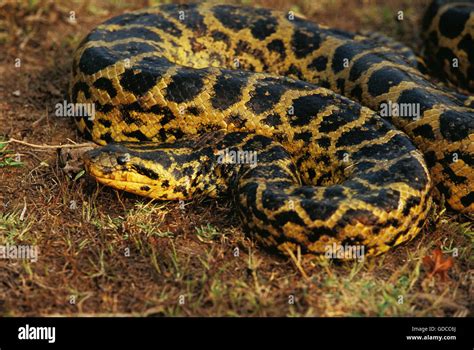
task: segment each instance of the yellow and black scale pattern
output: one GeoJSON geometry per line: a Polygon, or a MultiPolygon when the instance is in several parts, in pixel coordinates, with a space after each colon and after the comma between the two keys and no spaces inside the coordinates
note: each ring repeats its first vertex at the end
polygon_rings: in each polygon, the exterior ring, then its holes
{"type": "Polygon", "coordinates": [[[440,77],[450,81],[455,85],[460,88],[470,92],[474,92],[474,1],[466,2],[455,0],[436,0],[431,3],[423,19],[423,28],[422,32],[425,40],[425,55],[428,65],[434,73],[441,73],[440,77]],[[453,65],[453,60],[457,60],[458,65],[453,65]]]}
{"type": "Polygon", "coordinates": [[[78,127],[96,143],[109,145],[89,153],[85,160],[87,171],[103,184],[145,196],[163,199],[188,199],[198,195],[233,195],[244,225],[265,245],[282,249],[300,247],[305,253],[324,253],[327,244],[365,244],[368,254],[378,254],[415,236],[422,227],[430,206],[431,173],[439,191],[444,194],[451,207],[466,213],[474,210],[473,170],[473,111],[446,90],[433,85],[414,67],[416,61],[367,37],[324,27],[289,14],[265,9],[222,5],[195,4],[181,5],[171,4],[129,13],[111,19],[93,30],[80,45],[74,58],[71,97],[73,102],[96,104],[95,119],[78,118],[78,127]],[[386,101],[421,104],[420,119],[400,118],[382,119],[375,111],[386,101]],[[257,153],[257,164],[218,162],[220,153],[231,152],[257,153]],[[404,133],[396,129],[391,122],[405,131],[425,155],[428,168],[421,153],[404,133]]]}

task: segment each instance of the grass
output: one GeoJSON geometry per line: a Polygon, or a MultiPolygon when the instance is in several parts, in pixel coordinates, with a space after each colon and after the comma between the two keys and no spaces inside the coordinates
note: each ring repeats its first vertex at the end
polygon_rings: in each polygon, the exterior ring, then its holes
{"type": "MultiPolygon", "coordinates": [[[[190,201],[184,204],[152,201],[102,187],[84,176],[71,179],[59,168],[55,151],[28,148],[0,140],[0,244],[33,244],[39,247],[38,262],[0,259],[0,316],[51,315],[212,316],[461,316],[472,315],[472,258],[474,234],[471,217],[446,212],[441,204],[432,211],[426,228],[416,239],[382,256],[360,262],[341,262],[304,256],[285,258],[264,250],[244,234],[231,204],[225,200],[190,201]],[[449,273],[449,280],[429,279],[422,259],[437,247],[454,258],[454,266],[449,273]],[[15,164],[15,154],[21,154],[21,164],[15,164]]],[[[90,29],[110,16],[145,6],[152,2],[142,1],[130,6],[124,2],[94,2],[66,1],[59,3],[37,0],[0,4],[0,35],[4,48],[0,54],[0,73],[12,79],[0,80],[0,135],[39,144],[56,144],[82,140],[72,122],[53,116],[54,106],[67,90],[72,53],[77,44],[90,29]],[[72,9],[76,12],[77,24],[71,24],[66,19],[72,9]],[[23,64],[18,70],[12,63],[19,56],[23,64]],[[15,90],[22,91],[20,96],[12,95],[15,90]]],[[[425,4],[421,1],[414,4],[404,0],[368,1],[350,0],[344,5],[355,10],[340,12],[341,0],[297,1],[291,4],[278,0],[260,0],[259,4],[288,11],[293,10],[323,23],[349,30],[377,29],[415,46],[417,39],[414,29],[425,4]],[[393,16],[400,8],[404,9],[405,21],[393,22],[393,16]]]]}
{"type": "Polygon", "coordinates": [[[8,149],[7,150],[8,143],[0,138],[0,168],[5,167],[15,167],[22,166],[21,158],[20,154],[16,153],[16,154],[12,151],[8,149]]]}
{"type": "Polygon", "coordinates": [[[4,244],[20,243],[26,233],[31,229],[32,223],[25,218],[25,210],[22,211],[15,211],[7,213],[0,213],[0,232],[4,233],[0,238],[4,244]]]}

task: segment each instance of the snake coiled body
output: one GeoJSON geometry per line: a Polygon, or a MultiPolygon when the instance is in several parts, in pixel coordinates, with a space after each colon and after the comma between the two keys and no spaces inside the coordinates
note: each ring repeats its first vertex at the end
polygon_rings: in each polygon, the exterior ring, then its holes
{"type": "Polygon", "coordinates": [[[468,104],[469,98],[433,84],[416,67],[416,60],[366,36],[338,31],[282,12],[227,5],[179,5],[171,4],[129,13],[109,20],[92,31],[79,46],[74,59],[71,98],[73,102],[96,104],[95,118],[78,118],[78,126],[90,139],[105,146],[86,155],[86,166],[90,174],[102,183],[137,194],[160,199],[190,199],[198,195],[216,196],[232,195],[247,231],[268,246],[284,249],[299,247],[306,253],[324,253],[328,244],[362,244],[369,254],[378,254],[415,236],[423,225],[431,203],[430,189],[433,182],[452,208],[465,212],[474,212],[473,157],[474,113],[468,104]],[[394,103],[419,105],[420,115],[379,115],[383,107],[394,103]]]}

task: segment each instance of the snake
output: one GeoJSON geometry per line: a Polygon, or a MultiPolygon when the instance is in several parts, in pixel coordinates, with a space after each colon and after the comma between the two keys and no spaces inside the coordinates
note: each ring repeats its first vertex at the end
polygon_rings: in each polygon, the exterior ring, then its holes
{"type": "Polygon", "coordinates": [[[319,24],[290,12],[226,4],[166,4],[126,13],[109,19],[92,30],[78,46],[73,59],[69,97],[75,104],[94,104],[94,114],[75,118],[77,127],[87,138],[102,146],[84,154],[84,165],[89,175],[101,184],[141,196],[162,200],[190,200],[201,197],[230,199],[247,233],[263,246],[283,253],[298,250],[305,254],[326,254],[329,246],[363,246],[367,255],[378,255],[416,236],[422,229],[431,210],[432,198],[444,199],[449,209],[468,214],[474,212],[474,119],[473,100],[466,91],[472,89],[474,10],[472,4],[436,0],[427,10],[423,24],[430,43],[425,50],[437,64],[420,58],[408,47],[382,35],[351,33],[319,24]],[[460,91],[442,83],[443,79],[460,85],[460,91]],[[427,74],[430,65],[440,75],[434,79],[427,74]],[[457,68],[449,66],[452,57],[459,57],[457,68]]]}

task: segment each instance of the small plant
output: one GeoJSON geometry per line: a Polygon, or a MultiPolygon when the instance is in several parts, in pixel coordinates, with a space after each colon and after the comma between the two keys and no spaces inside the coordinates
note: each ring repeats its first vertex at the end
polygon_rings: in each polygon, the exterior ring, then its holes
{"type": "Polygon", "coordinates": [[[221,235],[221,233],[216,230],[216,228],[209,224],[205,225],[207,226],[201,226],[196,228],[197,236],[200,241],[207,243],[209,243],[217,237],[221,235]]]}
{"type": "Polygon", "coordinates": [[[18,155],[15,155],[12,151],[7,149],[8,143],[2,138],[0,138],[0,167],[13,166],[13,167],[22,166],[23,164],[19,159],[18,155]]]}

